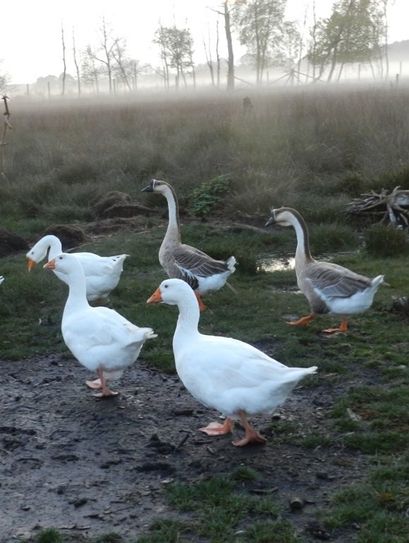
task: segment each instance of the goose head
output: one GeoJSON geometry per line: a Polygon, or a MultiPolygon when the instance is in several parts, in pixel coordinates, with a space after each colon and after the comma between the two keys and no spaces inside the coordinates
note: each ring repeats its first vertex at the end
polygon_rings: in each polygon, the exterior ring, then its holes
{"type": "Polygon", "coordinates": [[[298,219],[298,221],[301,217],[299,213],[296,210],[289,207],[280,207],[282,208],[271,209],[269,218],[265,224],[266,227],[272,225],[277,225],[286,227],[290,226],[294,226],[294,222],[298,219]]]}
{"type": "Polygon", "coordinates": [[[43,266],[44,269],[48,269],[59,272],[66,275],[70,275],[73,271],[78,270],[78,268],[82,269],[81,265],[75,255],[65,253],[61,253],[53,259],[52,259],[43,266]]]}
{"type": "Polygon", "coordinates": [[[169,184],[164,181],[160,180],[152,179],[149,185],[140,190],[143,192],[152,192],[165,193],[169,188],[169,184]]]}
{"type": "Polygon", "coordinates": [[[169,305],[179,305],[182,301],[187,300],[195,299],[195,294],[191,287],[183,280],[172,278],[163,281],[154,293],[150,297],[147,301],[147,303],[165,303],[169,305]]]}
{"type": "Polygon", "coordinates": [[[54,247],[54,250],[59,250],[60,253],[62,249],[60,239],[53,235],[45,235],[38,241],[35,244],[26,254],[27,264],[28,271],[31,271],[36,265],[38,263],[48,256],[47,254],[51,247],[54,247]]]}

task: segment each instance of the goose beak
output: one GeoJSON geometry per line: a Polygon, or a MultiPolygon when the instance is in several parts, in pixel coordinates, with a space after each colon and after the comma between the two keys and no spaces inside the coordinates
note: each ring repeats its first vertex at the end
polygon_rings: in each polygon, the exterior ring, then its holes
{"type": "Polygon", "coordinates": [[[27,258],[27,268],[29,272],[36,266],[36,262],[33,260],[29,258],[27,258]]]}
{"type": "Polygon", "coordinates": [[[55,270],[56,268],[55,259],[53,259],[49,261],[42,267],[45,269],[55,270]]]}
{"type": "Polygon", "coordinates": [[[154,293],[150,296],[146,303],[150,304],[153,303],[159,303],[163,301],[162,298],[160,290],[160,288],[157,288],[154,293]]]}
{"type": "Polygon", "coordinates": [[[141,188],[141,192],[153,192],[153,188],[152,183],[142,189],[141,188]]]}

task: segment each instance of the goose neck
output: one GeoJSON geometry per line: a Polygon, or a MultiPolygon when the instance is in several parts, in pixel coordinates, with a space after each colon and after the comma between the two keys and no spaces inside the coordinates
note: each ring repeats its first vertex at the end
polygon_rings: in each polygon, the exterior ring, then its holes
{"type": "Polygon", "coordinates": [[[295,230],[297,241],[296,260],[308,261],[312,260],[310,249],[309,238],[309,234],[307,225],[301,215],[299,216],[294,216],[292,223],[295,230]]]}
{"type": "Polygon", "coordinates": [[[89,306],[86,296],[86,281],[84,273],[81,267],[79,266],[74,270],[67,276],[65,278],[69,288],[69,293],[64,310],[64,314],[67,311],[71,311],[84,308],[89,306]]]}
{"type": "Polygon", "coordinates": [[[53,235],[48,235],[43,238],[45,253],[46,253],[48,249],[48,260],[52,260],[53,259],[62,252],[62,245],[60,239],[53,235]]]}
{"type": "Polygon", "coordinates": [[[179,210],[178,203],[176,195],[173,189],[169,185],[163,193],[167,201],[168,205],[168,225],[165,237],[173,241],[180,242],[180,233],[179,210]]]}
{"type": "Polygon", "coordinates": [[[192,296],[186,297],[178,303],[179,311],[179,315],[175,332],[175,341],[183,337],[189,336],[190,337],[199,334],[198,329],[200,314],[199,306],[196,298],[192,292],[192,296]]]}

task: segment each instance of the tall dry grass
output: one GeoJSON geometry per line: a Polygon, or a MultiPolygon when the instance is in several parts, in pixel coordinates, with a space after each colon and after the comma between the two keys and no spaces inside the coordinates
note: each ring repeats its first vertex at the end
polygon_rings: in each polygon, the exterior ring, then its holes
{"type": "Polygon", "coordinates": [[[32,229],[41,229],[47,222],[85,220],[92,217],[92,202],[109,190],[124,190],[143,202],[139,189],[152,177],[162,177],[174,184],[181,197],[187,198],[198,184],[222,174],[230,174],[232,188],[226,199],[224,212],[230,216],[237,212],[265,214],[270,206],[291,205],[300,209],[311,221],[320,222],[335,220],[351,197],[374,186],[402,184],[409,176],[409,88],[396,89],[375,87],[347,88],[309,87],[301,89],[288,88],[266,92],[247,92],[254,106],[253,113],[244,114],[242,106],[243,93],[171,96],[145,96],[140,99],[29,102],[15,100],[12,104],[14,130],[8,146],[7,181],[0,184],[0,216],[4,227],[22,219],[31,221],[32,229]]]}

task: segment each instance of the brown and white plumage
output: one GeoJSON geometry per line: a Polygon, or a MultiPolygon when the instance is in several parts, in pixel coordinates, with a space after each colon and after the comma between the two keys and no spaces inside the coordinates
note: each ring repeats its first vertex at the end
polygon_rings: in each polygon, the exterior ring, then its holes
{"type": "Polygon", "coordinates": [[[338,328],[330,329],[324,332],[346,331],[348,327],[347,316],[365,311],[371,306],[376,292],[385,277],[380,275],[372,279],[354,272],[340,265],[315,260],[311,255],[309,245],[309,235],[307,225],[299,212],[291,208],[283,207],[271,210],[271,216],[265,225],[277,224],[283,226],[294,226],[297,238],[297,246],[295,258],[295,268],[298,286],[309,302],[311,314],[289,324],[302,326],[307,324],[318,314],[328,313],[342,316],[342,322],[338,328]]]}
{"type": "MultiPolygon", "coordinates": [[[[235,270],[236,259],[233,255],[225,261],[215,260],[201,250],[181,242],[179,215],[177,198],[173,187],[164,181],[152,180],[150,184],[141,191],[161,193],[166,199],[168,204],[169,219],[168,227],[159,251],[159,262],[169,277],[181,279],[188,283],[193,289],[197,295],[201,295],[213,290],[217,290],[224,286],[228,278],[235,270]]],[[[197,296],[202,309],[205,307],[197,296]]]]}

